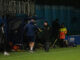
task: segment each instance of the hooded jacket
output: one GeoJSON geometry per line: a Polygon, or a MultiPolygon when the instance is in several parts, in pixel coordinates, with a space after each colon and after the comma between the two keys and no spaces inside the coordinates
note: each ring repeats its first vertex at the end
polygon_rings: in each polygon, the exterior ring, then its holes
{"type": "Polygon", "coordinates": [[[25,28],[26,30],[26,35],[29,36],[35,36],[37,28],[36,24],[35,26],[33,22],[28,23],[30,24],[26,24],[25,28]]]}

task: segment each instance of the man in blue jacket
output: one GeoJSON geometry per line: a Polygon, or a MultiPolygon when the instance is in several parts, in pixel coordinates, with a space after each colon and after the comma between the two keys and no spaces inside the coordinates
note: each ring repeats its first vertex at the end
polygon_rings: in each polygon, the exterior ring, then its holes
{"type": "Polygon", "coordinates": [[[30,52],[33,52],[33,50],[35,43],[35,38],[36,32],[38,29],[36,25],[34,24],[35,20],[34,19],[30,19],[32,20],[27,24],[26,25],[25,27],[27,39],[29,42],[30,52]]]}

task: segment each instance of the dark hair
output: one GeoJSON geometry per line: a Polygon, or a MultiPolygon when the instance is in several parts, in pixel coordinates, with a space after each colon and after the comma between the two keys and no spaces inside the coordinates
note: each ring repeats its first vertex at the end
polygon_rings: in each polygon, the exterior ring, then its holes
{"type": "Polygon", "coordinates": [[[56,19],[56,21],[59,21],[59,19],[56,19]]]}
{"type": "Polygon", "coordinates": [[[49,23],[46,21],[44,21],[44,23],[49,23]]]}

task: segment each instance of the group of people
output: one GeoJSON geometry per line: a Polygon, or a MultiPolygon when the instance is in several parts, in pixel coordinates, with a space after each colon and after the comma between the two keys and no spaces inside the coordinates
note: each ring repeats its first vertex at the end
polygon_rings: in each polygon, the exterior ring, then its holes
{"type": "MultiPolygon", "coordinates": [[[[36,33],[38,30],[39,32],[43,32],[42,37],[44,41],[44,49],[47,52],[49,51],[49,47],[50,47],[50,42],[53,44],[53,47],[55,47],[56,42],[58,41],[59,42],[58,44],[61,47],[67,46],[67,44],[64,42],[65,37],[67,33],[67,30],[66,27],[64,27],[64,24],[59,25],[58,20],[55,21],[53,22],[51,27],[49,26],[47,21],[44,21],[44,23],[43,23],[43,28],[40,28],[36,24],[34,19],[32,19],[24,26],[24,30],[25,30],[26,37],[29,43],[28,46],[29,46],[29,49],[31,53],[34,51],[34,46],[35,46],[35,44],[36,43],[35,40],[36,40],[36,33]],[[54,40],[51,42],[51,40],[49,39],[54,38],[54,40]]],[[[5,37],[4,27],[6,26],[3,24],[0,25],[0,41],[2,40],[5,44],[3,45],[3,43],[0,43],[0,48],[3,48],[3,47],[1,47],[2,45],[4,46],[4,55],[11,55],[7,51],[8,48],[7,47],[8,44],[7,44],[6,37],[5,37]]]]}
{"type": "Polygon", "coordinates": [[[43,45],[44,43],[44,49],[47,53],[49,50],[51,40],[50,39],[54,37],[55,38],[53,42],[52,41],[53,44],[53,48],[58,40],[59,41],[58,45],[61,47],[64,47],[68,45],[64,42],[65,37],[67,33],[67,30],[65,26],[64,28],[64,24],[61,24],[61,26],[59,25],[58,20],[54,21],[51,28],[50,26],[49,26],[47,21],[44,21],[43,26],[43,28],[39,28],[34,22],[36,21],[33,19],[32,18],[28,24],[27,23],[25,27],[26,35],[27,39],[29,43],[30,52],[33,52],[34,47],[36,38],[36,31],[43,32],[42,37],[44,41],[43,45]]]}

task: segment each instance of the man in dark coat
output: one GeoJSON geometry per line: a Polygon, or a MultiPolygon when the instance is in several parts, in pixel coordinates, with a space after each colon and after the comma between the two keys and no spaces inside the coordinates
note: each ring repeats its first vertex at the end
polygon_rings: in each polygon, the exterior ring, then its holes
{"type": "Polygon", "coordinates": [[[49,51],[49,47],[50,37],[50,28],[47,21],[45,21],[44,24],[43,33],[44,45],[45,51],[48,52],[49,51]]]}
{"type": "Polygon", "coordinates": [[[5,36],[5,31],[4,30],[5,24],[3,23],[1,23],[0,28],[0,46],[4,51],[4,55],[11,55],[7,52],[8,48],[8,43],[5,36]]]}
{"type": "Polygon", "coordinates": [[[36,30],[38,29],[36,25],[35,26],[34,21],[36,20],[32,19],[31,20],[28,24],[27,23],[25,27],[27,39],[29,42],[30,52],[33,52],[33,47],[34,49],[35,42],[36,30]]]}
{"type": "MultiPolygon", "coordinates": [[[[52,22],[52,36],[54,38],[53,41],[55,43],[57,42],[57,45],[59,41],[56,41],[57,40],[59,39],[59,29],[60,29],[60,24],[59,24],[59,20],[57,19],[55,21],[52,22]],[[56,42],[55,42],[56,41],[56,42]]],[[[55,44],[53,44],[54,45],[53,47],[55,47],[55,44]]]]}

